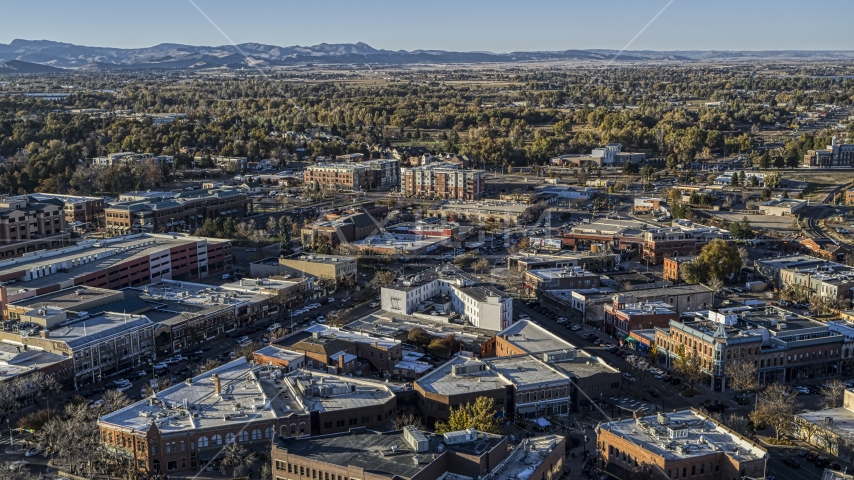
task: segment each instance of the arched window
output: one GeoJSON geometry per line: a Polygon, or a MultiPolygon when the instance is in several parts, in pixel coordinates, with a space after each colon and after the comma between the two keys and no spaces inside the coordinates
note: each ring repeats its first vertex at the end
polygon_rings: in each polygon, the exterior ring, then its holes
{"type": "Polygon", "coordinates": [[[235,434],[228,432],[225,437],[225,442],[226,444],[230,444],[235,442],[235,434]]]}
{"type": "Polygon", "coordinates": [[[244,430],[238,433],[238,442],[248,442],[249,440],[249,433],[244,430]]]}
{"type": "Polygon", "coordinates": [[[212,444],[217,445],[222,445],[222,436],[218,434],[214,434],[216,435],[213,435],[211,440],[212,444]]]}
{"type": "Polygon", "coordinates": [[[262,433],[260,429],[254,429],[252,432],[252,439],[253,441],[261,439],[262,433]]]}
{"type": "Polygon", "coordinates": [[[273,437],[274,433],[274,431],[273,427],[268,427],[265,429],[264,438],[269,438],[273,437]]]}
{"type": "Polygon", "coordinates": [[[208,437],[204,436],[202,436],[198,438],[199,449],[200,448],[209,447],[209,442],[208,437]]]}

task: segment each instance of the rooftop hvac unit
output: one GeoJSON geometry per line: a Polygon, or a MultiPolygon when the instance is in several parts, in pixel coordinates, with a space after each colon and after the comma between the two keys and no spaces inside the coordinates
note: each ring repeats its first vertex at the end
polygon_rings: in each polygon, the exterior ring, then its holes
{"type": "Polygon", "coordinates": [[[443,435],[445,444],[451,445],[468,442],[472,441],[477,440],[477,430],[473,428],[468,428],[470,429],[460,431],[448,432],[443,435]]]}
{"type": "Polygon", "coordinates": [[[575,360],[577,357],[577,351],[574,349],[565,349],[556,351],[542,353],[543,359],[546,363],[550,363],[568,360],[575,360]]]}
{"type": "Polygon", "coordinates": [[[429,441],[426,435],[413,426],[404,426],[403,436],[412,449],[417,452],[425,452],[429,450],[429,441]]]}
{"type": "Polygon", "coordinates": [[[475,361],[473,362],[468,362],[452,366],[452,374],[456,376],[477,373],[486,370],[486,365],[481,362],[475,361]]]}

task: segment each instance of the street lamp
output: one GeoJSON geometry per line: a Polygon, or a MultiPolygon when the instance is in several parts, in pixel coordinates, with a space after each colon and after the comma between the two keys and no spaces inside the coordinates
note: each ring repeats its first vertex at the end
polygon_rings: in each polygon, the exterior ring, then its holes
{"type": "Polygon", "coordinates": [[[13,450],[14,450],[14,440],[10,422],[10,420],[11,419],[7,418],[7,425],[9,429],[10,439],[10,444],[13,450]]]}

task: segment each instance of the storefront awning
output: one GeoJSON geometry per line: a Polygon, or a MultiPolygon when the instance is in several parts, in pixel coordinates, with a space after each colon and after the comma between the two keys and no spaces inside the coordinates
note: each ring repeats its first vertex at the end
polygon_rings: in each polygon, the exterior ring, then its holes
{"type": "Polygon", "coordinates": [[[522,414],[528,413],[532,413],[537,411],[537,406],[535,405],[530,405],[526,406],[521,406],[516,409],[517,413],[522,414]]]}
{"type": "Polygon", "coordinates": [[[628,336],[624,339],[626,342],[633,343],[637,343],[638,341],[637,339],[630,336],[628,336]]]}
{"type": "Polygon", "coordinates": [[[549,421],[542,417],[539,417],[536,421],[537,425],[541,427],[547,427],[553,425],[549,421]]]}

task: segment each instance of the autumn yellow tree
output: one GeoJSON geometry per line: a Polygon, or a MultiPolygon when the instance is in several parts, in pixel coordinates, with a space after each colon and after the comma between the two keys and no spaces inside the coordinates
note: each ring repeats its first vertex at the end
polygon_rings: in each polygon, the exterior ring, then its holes
{"type": "Polygon", "coordinates": [[[479,431],[496,434],[500,433],[499,426],[499,420],[495,415],[494,404],[494,400],[488,397],[478,397],[474,403],[466,403],[455,409],[451,408],[449,418],[447,423],[440,420],[436,422],[435,427],[436,433],[440,434],[453,431],[465,430],[469,428],[473,428],[479,431]]]}

